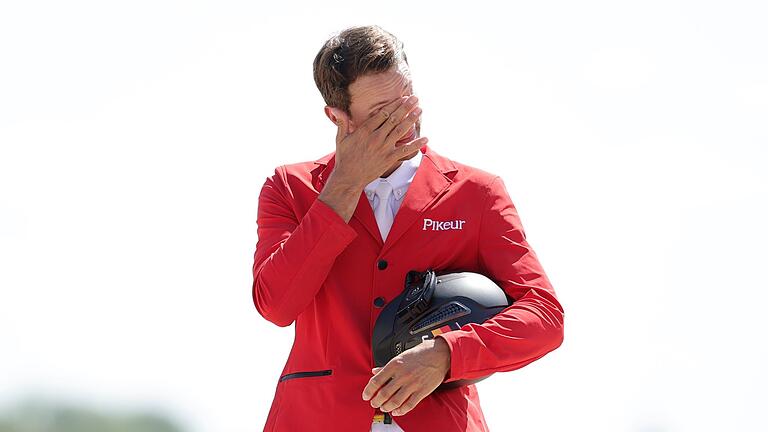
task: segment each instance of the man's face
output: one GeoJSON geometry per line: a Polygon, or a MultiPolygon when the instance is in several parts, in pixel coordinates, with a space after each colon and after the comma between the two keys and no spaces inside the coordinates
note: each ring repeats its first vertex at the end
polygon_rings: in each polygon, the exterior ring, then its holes
{"type": "MultiPolygon", "coordinates": [[[[366,75],[358,78],[349,86],[349,90],[351,98],[350,111],[351,116],[349,133],[351,133],[369,118],[378,113],[381,108],[403,96],[408,96],[413,94],[412,82],[409,69],[405,63],[401,63],[399,67],[393,68],[388,71],[376,74],[366,75]]],[[[415,128],[411,128],[403,137],[406,142],[418,137],[420,129],[420,118],[416,123],[415,128]]],[[[398,142],[395,146],[399,146],[403,142],[398,142]]]]}
{"type": "MultiPolygon", "coordinates": [[[[349,86],[349,90],[351,98],[350,111],[350,116],[339,110],[334,110],[334,115],[343,116],[348,119],[348,133],[352,133],[369,118],[378,113],[381,108],[403,96],[408,96],[413,94],[412,82],[409,69],[405,63],[401,63],[398,67],[394,67],[388,71],[379,73],[366,75],[358,78],[349,86]]],[[[413,127],[407,131],[395,145],[397,147],[420,137],[420,117],[413,127]]],[[[400,161],[406,160],[416,155],[413,153],[401,159],[382,175],[386,177],[400,165],[400,161]]]]}

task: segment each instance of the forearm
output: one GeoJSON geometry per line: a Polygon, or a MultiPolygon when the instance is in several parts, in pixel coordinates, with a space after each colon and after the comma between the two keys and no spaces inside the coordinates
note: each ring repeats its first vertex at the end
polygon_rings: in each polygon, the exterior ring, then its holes
{"type": "Polygon", "coordinates": [[[282,183],[275,180],[268,180],[259,198],[258,234],[259,239],[254,256],[252,295],[255,306],[262,316],[279,326],[289,326],[311,302],[321,287],[337,257],[357,235],[356,231],[345,222],[335,211],[322,201],[316,200],[303,217],[301,222],[297,224],[289,204],[283,199],[282,183]]]}
{"type": "Polygon", "coordinates": [[[334,210],[345,222],[349,222],[358,204],[364,185],[360,185],[359,183],[343,177],[335,171],[330,175],[327,183],[323,188],[318,198],[334,210]]]}
{"type": "Polygon", "coordinates": [[[467,324],[459,330],[449,332],[442,335],[451,348],[451,370],[447,382],[462,378],[469,379],[488,375],[493,372],[508,371],[520,368],[540,358],[562,344],[564,333],[564,310],[536,255],[527,240],[518,214],[500,178],[496,177],[488,186],[488,193],[478,243],[478,262],[481,272],[496,282],[514,302],[495,316],[481,324],[467,324]]]}
{"type": "Polygon", "coordinates": [[[497,372],[511,371],[527,365],[549,353],[561,345],[564,337],[563,312],[560,304],[533,290],[506,309],[482,324],[468,324],[457,330],[438,335],[437,338],[444,338],[451,350],[451,367],[445,381],[449,382],[461,379],[471,379],[488,375],[497,372]]]}

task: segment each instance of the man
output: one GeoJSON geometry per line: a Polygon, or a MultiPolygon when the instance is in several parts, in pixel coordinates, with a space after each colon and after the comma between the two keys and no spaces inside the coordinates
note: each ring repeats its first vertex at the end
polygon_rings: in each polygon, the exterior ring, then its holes
{"type": "Polygon", "coordinates": [[[488,431],[475,385],[433,392],[442,383],[518,369],[544,356],[562,344],[564,311],[526,238],[516,210],[499,176],[450,160],[427,147],[427,137],[421,137],[420,113],[402,44],[393,35],[376,26],[348,28],[327,41],[314,59],[314,79],[326,103],[325,114],[337,127],[336,150],[316,160],[280,166],[261,188],[257,220],[258,240],[254,257],[252,290],[255,307],[263,317],[281,327],[295,322],[295,341],[276,388],[264,431],[323,431],[354,432],[386,430],[414,432],[430,430],[445,432],[488,431]],[[497,282],[515,303],[482,324],[470,324],[427,340],[392,359],[385,367],[373,369],[371,342],[373,326],[383,307],[402,292],[407,271],[429,269],[480,272],[497,282]]]}

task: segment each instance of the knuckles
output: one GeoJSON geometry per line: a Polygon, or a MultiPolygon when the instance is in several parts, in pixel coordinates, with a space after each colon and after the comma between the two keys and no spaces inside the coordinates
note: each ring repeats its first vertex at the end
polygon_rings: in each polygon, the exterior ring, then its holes
{"type": "Polygon", "coordinates": [[[385,388],[379,390],[377,397],[379,397],[382,401],[386,401],[387,400],[392,396],[393,392],[389,387],[385,387],[385,388]]]}
{"type": "Polygon", "coordinates": [[[370,379],[370,383],[374,385],[375,386],[379,386],[379,387],[384,384],[385,381],[378,375],[376,375],[370,379]]]}

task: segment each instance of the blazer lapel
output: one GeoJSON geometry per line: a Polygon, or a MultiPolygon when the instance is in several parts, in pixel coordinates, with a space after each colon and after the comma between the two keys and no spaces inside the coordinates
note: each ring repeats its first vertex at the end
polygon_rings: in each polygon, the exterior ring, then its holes
{"type": "MultiPolygon", "coordinates": [[[[452,178],[457,169],[451,161],[434,152],[429,146],[425,145],[422,149],[423,156],[415,175],[405,195],[404,200],[395,216],[392,226],[385,242],[383,241],[371,207],[364,192],[362,190],[353,217],[358,220],[378,243],[382,249],[380,253],[384,254],[422,214],[438,201],[449,189],[452,184],[452,178]]],[[[331,173],[335,164],[335,151],[315,161],[319,166],[313,172],[312,178],[313,184],[319,194],[331,173]]]]}
{"type": "Polygon", "coordinates": [[[457,170],[453,163],[448,159],[437,154],[426,144],[422,149],[423,156],[415,175],[396,214],[391,228],[383,247],[381,254],[385,253],[395,244],[411,225],[419,219],[420,215],[434,205],[450,188],[453,183],[452,177],[457,170]]]}

